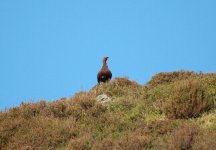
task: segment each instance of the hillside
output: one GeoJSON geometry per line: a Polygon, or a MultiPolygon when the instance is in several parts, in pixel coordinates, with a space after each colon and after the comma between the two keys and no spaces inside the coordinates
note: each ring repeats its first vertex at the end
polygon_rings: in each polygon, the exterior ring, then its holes
{"type": "Polygon", "coordinates": [[[216,149],[216,74],[212,73],[206,74],[183,71],[178,72],[160,73],[155,75],[146,85],[141,85],[126,78],[115,78],[109,83],[97,85],[88,92],[81,92],[76,94],[70,99],[63,98],[56,101],[47,103],[43,100],[36,103],[24,103],[19,106],[0,113],[0,150],[34,150],[54,149],[61,150],[67,149],[70,150],[133,150],[150,149],[154,150],[163,149],[171,149],[184,150],[188,149],[201,150],[205,150],[216,149]],[[110,100],[103,103],[97,100],[98,95],[104,94],[110,100]]]}

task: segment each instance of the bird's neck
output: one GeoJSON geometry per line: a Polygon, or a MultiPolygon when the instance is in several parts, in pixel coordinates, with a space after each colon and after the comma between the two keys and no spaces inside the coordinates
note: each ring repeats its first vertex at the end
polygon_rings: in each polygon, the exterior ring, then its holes
{"type": "Polygon", "coordinates": [[[107,66],[106,60],[103,60],[103,66],[107,66]]]}

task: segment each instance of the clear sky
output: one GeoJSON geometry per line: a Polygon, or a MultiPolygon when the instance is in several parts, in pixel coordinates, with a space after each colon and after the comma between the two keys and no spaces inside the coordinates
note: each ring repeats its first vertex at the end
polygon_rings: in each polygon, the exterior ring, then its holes
{"type": "Polygon", "coordinates": [[[155,73],[182,70],[188,70],[208,72],[215,72],[216,62],[216,0],[103,0],[0,0],[0,109],[3,109],[19,105],[22,101],[27,102],[37,101],[43,99],[49,101],[58,99],[62,97],[70,97],[82,90],[89,90],[97,83],[96,76],[101,67],[103,55],[109,56],[108,65],[113,74],[113,77],[129,77],[129,79],[134,80],[141,84],[145,84],[155,73]]]}

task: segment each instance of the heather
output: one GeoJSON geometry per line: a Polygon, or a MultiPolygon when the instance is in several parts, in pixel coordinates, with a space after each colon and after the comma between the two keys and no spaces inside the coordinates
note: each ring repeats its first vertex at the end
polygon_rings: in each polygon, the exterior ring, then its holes
{"type": "Polygon", "coordinates": [[[92,150],[114,150],[118,149],[122,150],[161,149],[174,149],[178,150],[195,149],[214,149],[216,146],[216,126],[216,74],[212,73],[198,73],[186,71],[178,71],[176,72],[160,73],[153,76],[151,80],[144,85],[138,83],[125,78],[115,78],[110,82],[94,86],[90,91],[82,91],[69,98],[63,98],[52,102],[48,102],[41,100],[35,103],[23,103],[19,106],[0,112],[0,149],[24,149],[45,149],[92,150]],[[103,104],[97,100],[97,96],[102,94],[107,95],[111,100],[103,104]]]}

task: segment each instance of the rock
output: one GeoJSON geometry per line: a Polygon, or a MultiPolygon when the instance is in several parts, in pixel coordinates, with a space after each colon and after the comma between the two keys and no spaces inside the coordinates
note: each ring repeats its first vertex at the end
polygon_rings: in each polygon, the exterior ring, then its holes
{"type": "Polygon", "coordinates": [[[102,95],[98,95],[96,98],[96,100],[100,103],[105,103],[111,101],[111,98],[104,94],[100,94],[102,95]]]}
{"type": "Polygon", "coordinates": [[[28,146],[25,146],[21,147],[21,150],[33,150],[33,148],[32,147],[27,145],[28,146]]]}

